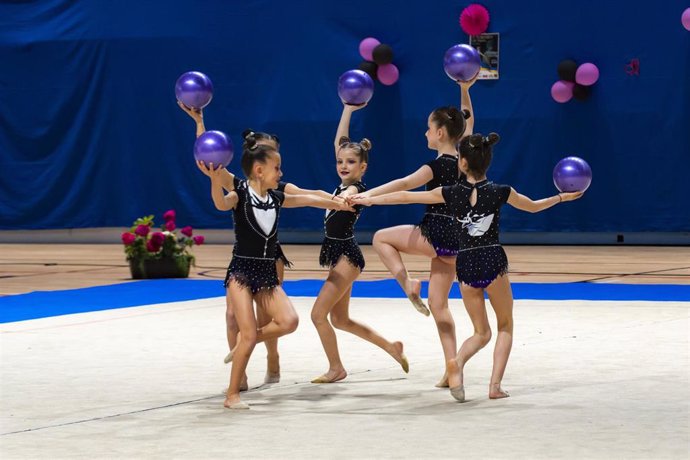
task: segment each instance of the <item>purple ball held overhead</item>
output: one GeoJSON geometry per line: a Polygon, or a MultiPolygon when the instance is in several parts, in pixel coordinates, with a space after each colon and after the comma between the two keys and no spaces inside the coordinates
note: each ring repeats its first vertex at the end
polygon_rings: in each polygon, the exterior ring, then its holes
{"type": "Polygon", "coordinates": [[[452,80],[465,82],[470,80],[478,74],[481,66],[481,60],[478,50],[471,46],[466,44],[458,44],[448,49],[444,55],[443,66],[446,73],[452,80]]]}
{"type": "Polygon", "coordinates": [[[553,171],[553,180],[556,187],[560,192],[585,192],[590,185],[592,180],[592,171],[588,163],[579,157],[571,156],[563,159],[558,162],[553,171]]]}
{"type": "Polygon", "coordinates": [[[210,103],[213,95],[213,86],[211,81],[208,76],[200,72],[194,71],[183,73],[177,80],[175,86],[175,94],[177,99],[189,108],[202,109],[210,103]]]}
{"type": "Polygon", "coordinates": [[[200,135],[195,142],[194,147],[194,156],[197,161],[203,161],[208,167],[211,162],[216,169],[219,165],[227,166],[232,160],[234,153],[234,148],[231,139],[224,133],[220,131],[213,131],[207,131],[200,135]]]}
{"type": "Polygon", "coordinates": [[[361,70],[356,69],[344,72],[340,77],[338,81],[337,89],[339,97],[346,103],[352,105],[358,105],[363,104],[369,101],[373,95],[374,87],[374,81],[367,73],[361,70]]]}

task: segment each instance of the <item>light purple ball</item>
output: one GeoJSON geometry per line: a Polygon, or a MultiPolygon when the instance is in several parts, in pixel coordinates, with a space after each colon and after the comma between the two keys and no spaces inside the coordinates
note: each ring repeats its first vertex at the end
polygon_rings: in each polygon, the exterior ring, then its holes
{"type": "Polygon", "coordinates": [[[571,156],[563,159],[558,162],[553,171],[553,180],[556,187],[560,192],[585,192],[590,185],[592,180],[592,171],[588,163],[580,157],[571,156]]]}
{"type": "Polygon", "coordinates": [[[573,97],[573,93],[574,83],[566,81],[560,80],[552,84],[551,91],[551,95],[553,99],[557,102],[562,103],[566,103],[573,97]]]}
{"type": "Polygon", "coordinates": [[[342,101],[348,104],[354,105],[358,105],[369,102],[373,95],[374,87],[374,81],[367,73],[361,70],[355,69],[344,72],[339,78],[337,86],[337,92],[342,101]]]}
{"type": "Polygon", "coordinates": [[[209,77],[202,73],[197,71],[191,71],[183,74],[176,80],[175,89],[176,98],[186,106],[191,108],[202,109],[210,103],[213,96],[213,85],[209,77]]]}
{"type": "Polygon", "coordinates": [[[599,70],[595,64],[591,63],[583,63],[577,68],[576,75],[575,79],[578,84],[585,86],[590,86],[594,84],[598,80],[599,76],[599,70]]]}
{"type": "Polygon", "coordinates": [[[197,161],[203,161],[208,167],[211,162],[216,169],[219,165],[227,166],[232,160],[234,153],[234,148],[231,140],[224,132],[212,130],[202,133],[196,140],[194,146],[194,156],[197,161]]]}
{"type": "Polygon", "coordinates": [[[481,66],[481,59],[479,53],[476,48],[466,44],[458,44],[448,49],[444,55],[443,66],[446,73],[452,80],[465,82],[470,80],[478,74],[481,66]]]}
{"type": "Polygon", "coordinates": [[[681,20],[681,21],[683,25],[686,30],[690,31],[690,8],[688,8],[682,13],[681,20]]]}
{"type": "Polygon", "coordinates": [[[372,37],[369,37],[364,39],[360,42],[359,49],[360,54],[365,60],[369,61],[373,61],[373,49],[381,43],[378,40],[372,37]]]}

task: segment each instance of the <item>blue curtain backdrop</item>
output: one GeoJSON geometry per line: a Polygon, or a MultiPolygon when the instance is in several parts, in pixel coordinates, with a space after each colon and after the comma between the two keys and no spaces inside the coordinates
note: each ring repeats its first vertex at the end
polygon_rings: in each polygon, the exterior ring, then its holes
{"type": "MultiPolygon", "coordinates": [[[[282,141],[284,179],[304,187],[332,190],[338,183],[331,145],[341,110],[335,87],[339,74],[359,64],[358,43],[370,35],[392,46],[401,79],[391,87],[378,84],[370,106],[354,115],[351,131],[354,138],[369,137],[374,145],[366,181],[370,187],[412,172],[435,155],[427,149],[424,134],[427,114],[437,106],[459,103],[459,89],[442,72],[442,55],[449,46],[469,40],[458,25],[459,12],[470,2],[357,0],[347,2],[301,1],[151,0],[15,1],[0,1],[0,229],[46,229],[127,226],[137,217],[176,208],[181,223],[208,228],[230,228],[230,215],[213,209],[207,179],[193,165],[194,123],[175,104],[173,84],[183,71],[198,70],[210,75],[215,87],[214,99],[205,111],[206,127],[228,132],[236,146],[236,158],[229,168],[238,173],[240,134],[246,127],[278,133],[282,141]]],[[[500,81],[479,81],[471,91],[476,117],[475,131],[501,133],[489,177],[536,199],[556,193],[550,175],[557,160],[569,155],[583,156],[593,168],[594,180],[584,199],[535,215],[506,208],[502,229],[509,231],[617,232],[622,231],[690,231],[687,179],[690,168],[690,34],[679,22],[687,0],[667,0],[650,7],[640,1],[520,2],[496,0],[482,2],[491,12],[490,32],[500,32],[500,81]],[[549,95],[559,61],[595,62],[602,73],[588,101],[556,104],[549,95]],[[632,57],[641,60],[640,76],[629,76],[623,69],[632,57]]],[[[367,208],[357,227],[374,229],[398,223],[417,223],[422,212],[419,206],[367,208]]],[[[323,226],[321,210],[286,210],[281,217],[281,228],[317,230],[323,226]]]]}

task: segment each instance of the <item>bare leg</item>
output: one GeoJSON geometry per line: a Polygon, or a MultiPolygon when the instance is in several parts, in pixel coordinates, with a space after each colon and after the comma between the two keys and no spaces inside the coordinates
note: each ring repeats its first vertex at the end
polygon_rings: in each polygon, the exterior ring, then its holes
{"type": "Polygon", "coordinates": [[[435,251],[422,235],[418,227],[410,225],[403,225],[377,231],[374,236],[373,241],[374,248],[384,264],[395,278],[415,307],[419,312],[429,316],[429,311],[420,298],[421,282],[410,277],[400,255],[400,252],[409,254],[424,255],[430,258],[436,257],[435,251]]]}
{"type": "MultiPolygon", "coordinates": [[[[229,350],[233,350],[237,344],[237,337],[239,330],[232,307],[229,294],[229,291],[226,290],[226,334],[229,350]]],[[[240,387],[240,391],[248,391],[248,383],[246,374],[245,373],[240,387]]],[[[228,353],[224,360],[225,364],[230,363],[231,353],[228,353]]]]}
{"type": "Polygon", "coordinates": [[[232,355],[233,361],[230,378],[230,381],[224,404],[225,407],[233,409],[248,409],[247,405],[241,402],[239,393],[241,382],[245,374],[248,361],[256,343],[256,325],[253,308],[253,302],[251,291],[247,288],[240,285],[234,281],[231,281],[227,289],[227,294],[233,306],[233,310],[240,332],[237,338],[237,342],[232,355]]]}
{"type": "Polygon", "coordinates": [[[466,339],[461,346],[456,357],[460,372],[461,384],[463,381],[463,375],[464,367],[468,360],[489,343],[491,336],[491,331],[486,312],[484,294],[484,290],[480,288],[474,288],[461,282],[460,287],[464,305],[472,322],[474,331],[473,335],[466,339]]]}
{"type": "Polygon", "coordinates": [[[403,351],[403,343],[398,341],[391,342],[384,338],[377,332],[365,324],[361,323],[350,318],[349,313],[349,305],[352,286],[350,285],[344,295],[338,301],[332,309],[330,315],[331,322],[335,328],[351,333],[377,346],[385,351],[395,359],[401,366],[405,373],[409,373],[409,363],[403,351]]]}
{"type": "Polygon", "coordinates": [[[338,349],[336,334],[328,319],[329,314],[336,304],[351,287],[353,282],[359,274],[359,270],[351,265],[342,257],[338,264],[330,270],[328,276],[321,289],[313,307],[311,314],[312,321],[316,328],[329,363],[329,368],[326,373],[312,380],[312,383],[330,383],[345,379],[347,373],[341,361],[338,349]]]}
{"type": "Polygon", "coordinates": [[[497,320],[497,336],[493,359],[493,367],[489,392],[489,398],[494,399],[504,398],[510,395],[501,388],[501,383],[507,364],[508,359],[511,351],[513,338],[513,318],[512,314],[513,306],[513,297],[508,274],[498,278],[488,286],[487,291],[492,306],[495,312],[497,320]]]}
{"type": "MultiPolygon", "coordinates": [[[[434,257],[431,262],[429,289],[429,305],[436,324],[444,355],[444,361],[447,374],[448,372],[448,361],[455,359],[457,347],[454,321],[448,305],[448,298],[455,276],[455,257],[434,257]]],[[[462,384],[458,373],[452,368],[452,374],[448,374],[449,384],[452,387],[456,387],[462,384]]]]}
{"type": "MultiPolygon", "coordinates": [[[[280,380],[280,366],[278,350],[278,338],[273,339],[269,339],[264,342],[267,350],[267,369],[264,381],[264,383],[278,383],[280,380]]],[[[268,317],[263,309],[259,308],[257,311],[257,320],[259,328],[266,326],[271,321],[270,317],[268,317]]],[[[276,266],[278,277],[282,285],[284,277],[284,264],[282,260],[278,259],[276,262],[276,266]]]]}

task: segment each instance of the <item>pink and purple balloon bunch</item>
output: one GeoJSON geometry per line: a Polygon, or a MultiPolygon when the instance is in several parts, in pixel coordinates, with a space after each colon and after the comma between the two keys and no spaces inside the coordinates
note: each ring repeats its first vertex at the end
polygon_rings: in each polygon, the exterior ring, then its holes
{"type": "Polygon", "coordinates": [[[177,99],[187,107],[195,109],[202,109],[210,103],[213,96],[213,84],[208,76],[198,71],[190,71],[182,74],[177,80],[175,86],[175,94],[177,99]]]}
{"type": "Polygon", "coordinates": [[[460,26],[465,33],[471,36],[476,36],[484,33],[488,28],[490,18],[488,10],[484,6],[477,4],[469,4],[461,13],[459,20],[460,26]]]}
{"type": "Polygon", "coordinates": [[[599,79],[599,70],[595,64],[587,62],[579,65],[573,60],[568,59],[560,62],[557,69],[559,78],[551,87],[551,96],[556,102],[565,103],[574,98],[581,101],[585,100],[591,95],[591,87],[599,79]]]}
{"type": "Polygon", "coordinates": [[[364,39],[360,42],[359,49],[360,54],[364,60],[359,64],[359,69],[367,73],[372,79],[376,79],[385,85],[389,86],[394,84],[398,81],[399,75],[399,69],[392,63],[393,59],[393,51],[390,45],[384,44],[372,36],[364,39]]]}

